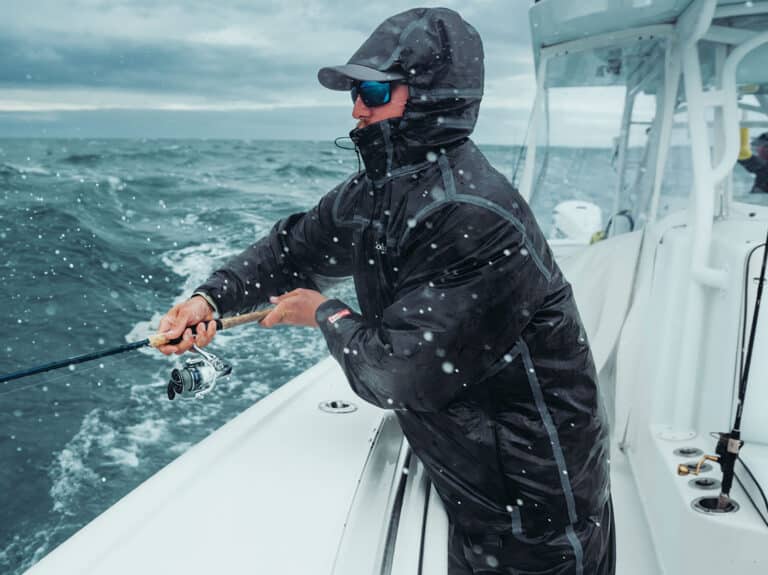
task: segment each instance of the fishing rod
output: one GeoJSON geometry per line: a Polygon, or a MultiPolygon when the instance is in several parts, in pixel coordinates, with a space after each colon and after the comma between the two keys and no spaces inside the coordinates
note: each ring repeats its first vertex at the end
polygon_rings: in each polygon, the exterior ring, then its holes
{"type": "MultiPolygon", "coordinates": [[[[186,391],[192,393],[195,398],[201,398],[212,390],[218,378],[231,372],[231,366],[213,354],[193,345],[193,350],[198,356],[187,360],[183,368],[173,370],[168,387],[168,397],[172,400],[176,395],[186,391]]],[[[41,365],[0,376],[0,384],[26,377],[91,361],[109,356],[123,353],[146,347],[158,348],[165,345],[178,343],[182,341],[181,337],[170,339],[163,334],[155,334],[145,339],[105,350],[88,353],[41,365]]],[[[237,316],[214,320],[218,331],[249,323],[262,321],[274,308],[269,308],[237,316]]],[[[198,324],[189,326],[194,335],[198,324]]],[[[209,322],[199,322],[206,326],[209,322]]]]}
{"type": "MultiPolygon", "coordinates": [[[[721,484],[721,491],[718,501],[718,509],[728,508],[730,492],[735,475],[735,465],[744,442],[741,438],[741,424],[747,389],[758,321],[766,276],[766,270],[768,266],[768,234],[763,249],[761,266],[749,337],[746,347],[746,357],[741,369],[737,401],[737,407],[734,423],[730,432],[718,434],[718,440],[715,451],[722,469],[723,477],[721,484]]],[[[745,354],[744,343],[742,341],[742,359],[745,354]]]]}

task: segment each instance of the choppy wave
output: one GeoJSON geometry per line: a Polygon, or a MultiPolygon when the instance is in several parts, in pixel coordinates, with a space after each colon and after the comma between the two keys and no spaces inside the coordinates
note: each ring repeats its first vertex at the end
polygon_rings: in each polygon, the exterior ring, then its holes
{"type": "Polygon", "coordinates": [[[82,164],[89,165],[94,165],[101,161],[104,157],[100,154],[96,154],[83,153],[79,154],[72,154],[61,159],[61,161],[65,163],[73,164],[78,165],[82,164]]]}
{"type": "Polygon", "coordinates": [[[346,167],[351,168],[353,164],[350,162],[345,163],[342,159],[338,169],[332,164],[326,166],[310,164],[300,165],[291,163],[282,165],[275,169],[275,173],[279,176],[287,177],[308,178],[333,177],[342,176],[347,173],[346,167]]]}
{"type": "Polygon", "coordinates": [[[18,176],[22,176],[26,178],[27,175],[32,175],[45,176],[50,175],[50,172],[40,165],[20,164],[0,163],[0,176],[9,177],[18,176]]]}

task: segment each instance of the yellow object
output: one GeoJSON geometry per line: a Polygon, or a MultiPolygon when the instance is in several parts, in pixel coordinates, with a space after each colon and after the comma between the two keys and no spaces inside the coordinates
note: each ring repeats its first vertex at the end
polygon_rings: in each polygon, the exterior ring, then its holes
{"type": "Polygon", "coordinates": [[[740,127],[740,149],[738,159],[741,161],[749,159],[752,155],[749,139],[749,129],[745,127],[740,127]]]}
{"type": "Polygon", "coordinates": [[[605,239],[606,235],[604,231],[601,230],[596,232],[592,235],[590,240],[590,244],[593,244],[604,239],[605,239]]]}

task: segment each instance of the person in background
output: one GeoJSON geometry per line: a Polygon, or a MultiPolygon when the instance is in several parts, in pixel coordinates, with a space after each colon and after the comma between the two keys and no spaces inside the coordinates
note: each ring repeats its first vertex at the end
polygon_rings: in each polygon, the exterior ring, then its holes
{"type": "MultiPolygon", "coordinates": [[[[608,430],[591,352],[569,283],[565,280],[528,205],[503,175],[494,169],[470,138],[479,112],[484,80],[483,47],[477,31],[452,10],[416,8],[388,18],[371,35],[344,65],[321,68],[317,76],[323,87],[351,93],[357,125],[350,135],[363,158],[364,170],[351,175],[307,212],[293,214],[278,222],[268,234],[219,269],[188,300],[169,310],[159,327],[171,337],[184,336],[181,343],[160,348],[165,354],[185,352],[195,342],[189,326],[215,316],[240,314],[272,301],[274,308],[262,322],[267,328],[282,324],[319,327],[354,392],[369,403],[395,412],[411,447],[443,501],[450,520],[449,573],[453,575],[508,573],[611,575],[615,572],[615,531],[610,492],[608,430]],[[353,277],[361,311],[319,292],[324,277],[353,277]]],[[[196,327],[197,345],[207,345],[215,334],[214,322],[196,327]]]]}
{"type": "Polygon", "coordinates": [[[768,131],[762,134],[753,140],[750,147],[748,127],[741,127],[740,132],[741,145],[738,159],[739,163],[747,170],[755,175],[755,180],[751,192],[754,193],[768,193],[768,131]]]}

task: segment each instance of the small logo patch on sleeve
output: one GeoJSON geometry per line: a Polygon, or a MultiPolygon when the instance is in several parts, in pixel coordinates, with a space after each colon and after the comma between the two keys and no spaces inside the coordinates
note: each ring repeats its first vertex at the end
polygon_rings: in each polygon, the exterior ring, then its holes
{"type": "Polygon", "coordinates": [[[331,324],[335,324],[338,320],[352,313],[349,309],[344,309],[328,317],[327,321],[331,324]]]}

